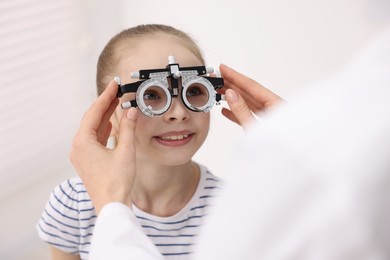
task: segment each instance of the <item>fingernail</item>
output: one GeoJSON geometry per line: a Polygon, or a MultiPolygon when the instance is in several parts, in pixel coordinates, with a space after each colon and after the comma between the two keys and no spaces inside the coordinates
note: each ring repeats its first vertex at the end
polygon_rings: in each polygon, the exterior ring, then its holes
{"type": "Polygon", "coordinates": [[[238,100],[238,96],[236,92],[230,89],[228,89],[225,94],[227,101],[230,102],[234,103],[235,102],[238,100]]]}
{"type": "Polygon", "coordinates": [[[133,107],[129,108],[126,112],[127,119],[128,118],[132,120],[135,120],[137,116],[137,112],[136,108],[133,107]]]}
{"type": "Polygon", "coordinates": [[[121,85],[121,78],[119,76],[115,76],[114,79],[118,85],[121,85]]]}

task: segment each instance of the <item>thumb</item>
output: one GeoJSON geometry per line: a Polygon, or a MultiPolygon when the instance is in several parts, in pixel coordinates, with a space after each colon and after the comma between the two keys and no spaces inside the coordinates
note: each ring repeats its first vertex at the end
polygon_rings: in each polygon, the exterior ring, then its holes
{"type": "Polygon", "coordinates": [[[227,89],[225,93],[226,100],[229,106],[232,113],[233,113],[240,125],[244,127],[249,124],[254,120],[254,117],[251,111],[242,96],[238,94],[238,93],[231,89],[227,89]]]}
{"type": "Polygon", "coordinates": [[[137,109],[133,107],[132,107],[125,111],[125,112],[121,120],[119,128],[119,133],[118,140],[117,149],[126,156],[130,154],[135,154],[134,141],[135,137],[135,131],[137,116],[137,109]]]}

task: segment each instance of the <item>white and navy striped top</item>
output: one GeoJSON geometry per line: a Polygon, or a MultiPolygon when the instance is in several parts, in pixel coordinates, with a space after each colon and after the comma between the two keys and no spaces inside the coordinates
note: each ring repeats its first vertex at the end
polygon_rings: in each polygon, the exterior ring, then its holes
{"type": "MultiPolygon", "coordinates": [[[[91,201],[81,180],[77,177],[63,182],[55,188],[51,194],[46,206],[37,225],[39,236],[48,243],[63,251],[74,254],[79,254],[81,259],[88,259],[89,248],[97,215],[96,214],[91,201]]],[[[211,174],[205,166],[199,165],[201,172],[200,182],[195,193],[192,198],[182,210],[173,216],[167,217],[158,217],[144,212],[133,206],[133,210],[139,221],[145,233],[154,243],[166,259],[175,259],[173,260],[189,259],[191,254],[195,239],[199,234],[200,228],[210,206],[212,198],[215,196],[215,192],[221,185],[220,180],[215,176],[211,174]]]]}

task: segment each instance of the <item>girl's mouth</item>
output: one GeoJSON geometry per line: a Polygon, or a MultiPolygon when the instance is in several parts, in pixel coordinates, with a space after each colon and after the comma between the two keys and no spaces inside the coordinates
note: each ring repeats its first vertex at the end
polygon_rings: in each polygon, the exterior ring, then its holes
{"type": "Polygon", "coordinates": [[[168,136],[164,136],[158,137],[163,140],[173,141],[182,140],[186,138],[188,138],[189,134],[185,134],[185,135],[168,136]]]}
{"type": "Polygon", "coordinates": [[[173,135],[156,136],[155,139],[158,143],[162,144],[162,145],[175,147],[184,145],[190,142],[194,134],[171,134],[173,135]]]}

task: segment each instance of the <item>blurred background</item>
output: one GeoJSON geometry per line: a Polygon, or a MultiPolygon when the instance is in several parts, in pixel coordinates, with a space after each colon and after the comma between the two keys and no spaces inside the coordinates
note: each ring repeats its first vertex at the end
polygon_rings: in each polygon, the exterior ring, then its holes
{"type": "MultiPolygon", "coordinates": [[[[273,1],[251,0],[178,1],[92,0],[0,0],[0,207],[0,259],[49,259],[48,247],[37,237],[35,225],[53,187],[63,180],[76,175],[68,159],[71,141],[83,113],[95,97],[95,75],[97,58],[103,47],[112,36],[125,28],[144,23],[161,23],[171,25],[186,32],[194,38],[203,50],[208,65],[218,69],[219,63],[224,63],[255,79],[287,100],[306,87],[335,73],[347,63],[354,53],[364,46],[370,38],[383,28],[390,9],[378,8],[377,3],[390,2],[386,0],[277,0],[273,1]]],[[[230,154],[244,133],[240,127],[232,124],[220,115],[220,107],[213,108],[211,130],[207,141],[196,156],[196,160],[206,165],[217,175],[223,178],[227,171],[226,162],[233,159],[230,154]]]]}

